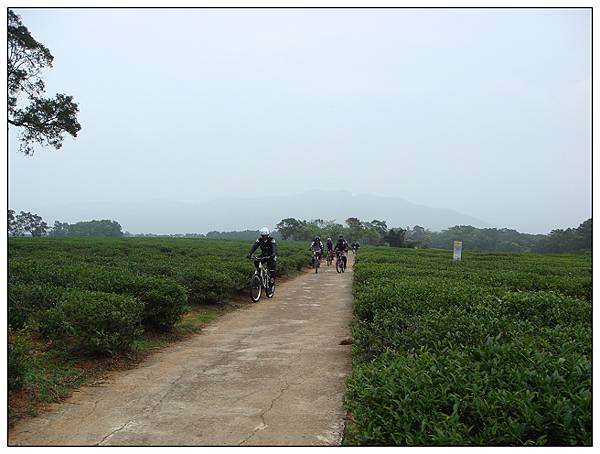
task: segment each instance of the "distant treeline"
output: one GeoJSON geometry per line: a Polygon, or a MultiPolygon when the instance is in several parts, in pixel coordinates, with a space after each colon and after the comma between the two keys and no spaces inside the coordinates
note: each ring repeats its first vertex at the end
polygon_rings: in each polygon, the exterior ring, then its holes
{"type": "Polygon", "coordinates": [[[511,229],[498,229],[492,228],[480,229],[470,226],[457,226],[438,232],[432,233],[431,240],[427,246],[435,248],[451,248],[455,239],[463,242],[463,247],[470,250],[491,251],[516,252],[554,253],[571,252],[592,252],[592,219],[590,218],[576,228],[560,229],[552,230],[548,235],[520,233],[511,229]]]}
{"type": "Polygon", "coordinates": [[[20,213],[15,215],[14,210],[8,209],[8,235],[17,237],[26,236],[83,237],[87,236],[102,237],[118,237],[123,236],[122,227],[118,222],[110,220],[95,220],[78,222],[73,224],[55,221],[54,226],[50,227],[39,215],[21,211],[20,213]]]}
{"type": "Polygon", "coordinates": [[[344,225],[331,221],[324,221],[320,219],[309,221],[286,218],[276,225],[283,239],[309,240],[319,235],[323,238],[331,237],[334,241],[340,233],[349,241],[358,240],[361,244],[380,245],[410,248],[430,248],[452,249],[454,240],[463,241],[463,248],[467,250],[517,252],[557,253],[566,252],[587,252],[592,250],[592,218],[587,220],[575,228],[553,230],[547,235],[521,233],[513,229],[479,228],[471,226],[454,226],[437,233],[416,224],[413,228],[388,228],[386,221],[375,220],[367,222],[354,218],[347,218],[344,225]]]}
{"type": "MultiPolygon", "coordinates": [[[[567,252],[592,252],[592,218],[588,219],[576,228],[560,229],[553,230],[548,234],[525,234],[512,229],[478,228],[468,225],[455,226],[438,232],[431,231],[421,226],[389,228],[385,220],[362,221],[354,216],[345,220],[345,224],[317,219],[309,221],[292,218],[284,219],[276,225],[276,230],[271,234],[277,239],[286,239],[302,241],[309,241],[318,235],[324,240],[329,237],[335,241],[341,233],[349,242],[358,241],[364,245],[384,245],[407,248],[431,248],[452,249],[454,240],[462,241],[464,250],[515,252],[556,253],[567,252]]],[[[12,236],[94,236],[117,237],[121,236],[144,237],[199,238],[244,240],[253,241],[260,235],[257,230],[232,231],[226,232],[212,231],[205,234],[196,233],[174,234],[132,234],[122,231],[120,223],[110,220],[100,220],[84,221],[71,224],[55,221],[54,226],[50,228],[39,215],[21,211],[17,216],[13,210],[8,210],[8,233],[12,236]]]]}

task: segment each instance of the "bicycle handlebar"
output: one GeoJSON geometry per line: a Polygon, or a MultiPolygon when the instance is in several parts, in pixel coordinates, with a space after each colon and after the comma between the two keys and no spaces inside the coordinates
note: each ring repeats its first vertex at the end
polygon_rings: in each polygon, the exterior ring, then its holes
{"type": "Polygon", "coordinates": [[[258,257],[253,255],[250,257],[247,258],[254,260],[255,261],[259,261],[266,260],[271,258],[271,256],[264,256],[258,257]]]}

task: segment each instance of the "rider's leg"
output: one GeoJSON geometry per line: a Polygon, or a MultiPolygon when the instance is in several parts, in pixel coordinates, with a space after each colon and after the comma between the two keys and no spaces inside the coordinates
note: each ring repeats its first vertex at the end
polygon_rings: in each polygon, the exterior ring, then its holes
{"type": "Polygon", "coordinates": [[[271,282],[274,282],[276,275],[276,263],[274,259],[272,258],[270,258],[267,262],[271,278],[271,282]]]}

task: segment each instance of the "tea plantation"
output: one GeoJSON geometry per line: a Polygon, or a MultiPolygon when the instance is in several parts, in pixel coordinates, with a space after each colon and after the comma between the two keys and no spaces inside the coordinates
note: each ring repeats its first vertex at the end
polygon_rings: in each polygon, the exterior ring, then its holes
{"type": "Polygon", "coordinates": [[[351,418],[345,443],[361,445],[457,445],[461,446],[538,445],[592,445],[592,302],[591,256],[472,253],[464,253],[462,262],[453,263],[451,252],[367,247],[358,254],[354,272],[353,372],[349,381],[345,404],[351,418]]]}
{"type": "MultiPolygon", "coordinates": [[[[93,355],[112,355],[130,350],[134,341],[146,331],[168,331],[191,306],[217,303],[248,291],[250,277],[254,270],[253,262],[245,258],[252,242],[199,239],[67,238],[9,238],[8,285],[9,352],[9,388],[16,389],[22,384],[24,363],[31,338],[41,339],[56,349],[80,356],[93,355]]],[[[277,267],[279,277],[287,275],[310,264],[306,243],[284,241],[279,244],[277,267]]]]}

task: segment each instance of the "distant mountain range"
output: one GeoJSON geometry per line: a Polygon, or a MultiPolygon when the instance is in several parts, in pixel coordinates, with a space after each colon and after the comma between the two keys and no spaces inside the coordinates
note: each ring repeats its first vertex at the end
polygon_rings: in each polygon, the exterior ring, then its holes
{"type": "Polygon", "coordinates": [[[289,196],[274,196],[253,198],[228,197],[195,204],[161,200],[139,203],[87,204],[79,207],[72,206],[59,208],[50,218],[70,222],[84,220],[109,218],[118,221],[124,229],[133,233],[206,233],[210,231],[223,231],[257,229],[264,225],[273,228],[283,218],[335,220],[342,224],[349,217],[356,217],[364,221],[385,220],[389,227],[402,227],[419,225],[436,232],[455,225],[471,225],[481,228],[494,226],[482,220],[450,209],[435,208],[414,204],[401,198],[352,193],[344,191],[315,191],[289,196]],[[78,213],[77,218],[73,218],[72,212],[78,213]]]}

